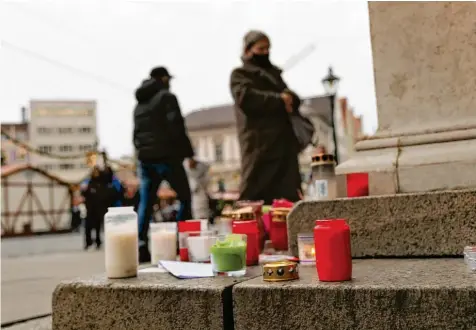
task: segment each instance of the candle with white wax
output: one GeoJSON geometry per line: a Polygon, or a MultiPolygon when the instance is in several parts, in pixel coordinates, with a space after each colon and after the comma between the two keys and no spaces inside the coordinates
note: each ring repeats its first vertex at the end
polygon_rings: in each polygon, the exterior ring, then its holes
{"type": "Polygon", "coordinates": [[[176,232],[170,231],[157,231],[151,233],[151,240],[150,238],[151,246],[151,260],[152,264],[158,264],[159,260],[169,260],[173,261],[176,260],[177,254],[177,239],[176,232]]]}
{"type": "Polygon", "coordinates": [[[108,212],[105,216],[105,264],[106,274],[108,278],[123,278],[137,276],[138,260],[138,239],[137,216],[132,207],[117,207],[115,208],[108,208],[108,212]]]}
{"type": "Polygon", "coordinates": [[[199,233],[189,233],[189,236],[187,237],[187,241],[189,257],[190,261],[195,262],[210,262],[210,250],[211,246],[215,243],[216,237],[212,237],[213,231],[203,231],[199,233]]]}

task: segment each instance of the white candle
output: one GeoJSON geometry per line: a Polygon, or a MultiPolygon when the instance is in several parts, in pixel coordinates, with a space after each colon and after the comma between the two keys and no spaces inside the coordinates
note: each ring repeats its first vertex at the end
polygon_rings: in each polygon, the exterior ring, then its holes
{"type": "Polygon", "coordinates": [[[177,243],[176,232],[172,231],[157,231],[151,233],[150,246],[151,244],[151,260],[152,264],[158,264],[159,260],[168,260],[175,261],[177,256],[177,243]]]}
{"type": "Polygon", "coordinates": [[[210,236],[188,236],[187,241],[188,249],[190,261],[195,262],[203,262],[210,261],[210,247],[215,243],[215,238],[210,236]]]}
{"type": "Polygon", "coordinates": [[[106,232],[105,239],[105,262],[106,274],[108,278],[121,278],[137,276],[138,260],[138,237],[136,232],[106,232]]]}

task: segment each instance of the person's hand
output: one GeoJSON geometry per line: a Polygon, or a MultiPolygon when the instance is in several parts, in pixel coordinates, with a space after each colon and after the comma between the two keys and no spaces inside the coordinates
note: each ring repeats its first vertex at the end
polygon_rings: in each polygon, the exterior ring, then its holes
{"type": "Polygon", "coordinates": [[[285,108],[288,113],[292,113],[293,111],[293,106],[292,108],[293,103],[293,99],[292,95],[286,92],[284,92],[280,94],[281,98],[283,101],[285,105],[285,108]]]}
{"type": "Polygon", "coordinates": [[[197,165],[197,161],[193,158],[189,158],[188,160],[188,164],[190,169],[195,169],[197,165]]]}

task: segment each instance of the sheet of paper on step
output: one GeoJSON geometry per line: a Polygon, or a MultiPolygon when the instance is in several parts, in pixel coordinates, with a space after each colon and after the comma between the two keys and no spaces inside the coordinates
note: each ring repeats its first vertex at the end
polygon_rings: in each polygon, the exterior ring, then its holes
{"type": "Polygon", "coordinates": [[[159,264],[174,276],[181,279],[199,278],[212,277],[214,276],[211,264],[201,263],[186,262],[174,261],[159,261],[159,264]]]}

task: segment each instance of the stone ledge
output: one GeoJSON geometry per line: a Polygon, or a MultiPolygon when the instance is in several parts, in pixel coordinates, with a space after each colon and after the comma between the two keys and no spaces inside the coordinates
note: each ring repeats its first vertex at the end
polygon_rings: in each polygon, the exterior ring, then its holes
{"type": "Polygon", "coordinates": [[[354,260],[353,281],[338,283],[324,283],[318,281],[317,273],[314,267],[301,267],[301,279],[291,282],[266,283],[259,277],[234,286],[233,291],[235,330],[299,329],[346,330],[379,330],[383,329],[396,330],[420,329],[445,330],[476,330],[476,275],[468,272],[462,259],[394,259],[354,260]]]}
{"type": "Polygon", "coordinates": [[[197,330],[201,329],[220,330],[233,328],[232,302],[231,289],[233,285],[261,274],[261,270],[257,267],[249,269],[247,276],[242,278],[212,278],[181,280],[165,273],[142,273],[136,278],[117,280],[109,280],[103,276],[97,276],[90,279],[78,279],[62,283],[57,286],[53,295],[53,330],[86,329],[106,329],[111,330],[122,329],[127,330],[154,329],[197,330]]]}
{"type": "Polygon", "coordinates": [[[352,252],[354,257],[376,257],[380,256],[391,257],[411,256],[415,257],[424,256],[449,256],[462,255],[462,251],[465,245],[476,245],[476,190],[447,191],[430,193],[405,194],[342,199],[327,201],[308,201],[298,203],[288,217],[288,227],[289,247],[292,254],[297,256],[297,233],[312,232],[315,225],[314,219],[343,218],[348,220],[351,229],[352,241],[352,252]]]}

